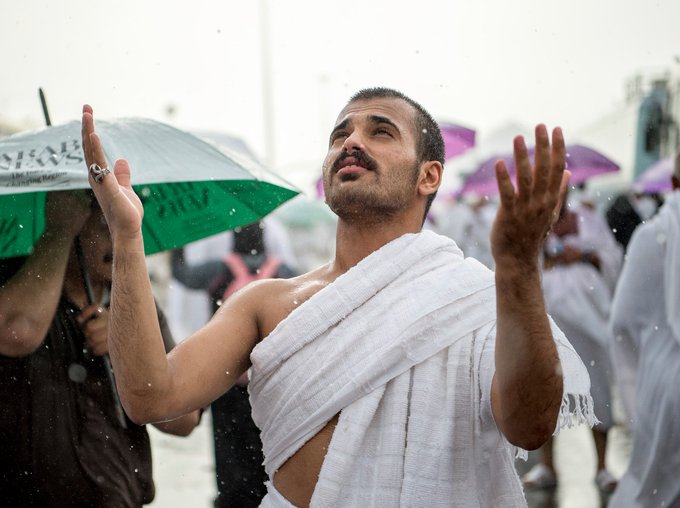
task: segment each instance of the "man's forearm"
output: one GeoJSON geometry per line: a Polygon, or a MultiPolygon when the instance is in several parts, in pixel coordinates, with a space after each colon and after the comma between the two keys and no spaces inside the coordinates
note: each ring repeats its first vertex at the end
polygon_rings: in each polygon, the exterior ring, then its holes
{"type": "Polygon", "coordinates": [[[22,356],[32,353],[41,343],[54,317],[61,293],[72,239],[69,235],[45,232],[38,241],[32,254],[14,276],[0,288],[0,354],[11,356],[22,356]]]}
{"type": "Polygon", "coordinates": [[[111,312],[109,330],[109,350],[122,402],[130,418],[139,423],[146,423],[163,419],[161,406],[164,394],[169,388],[170,374],[164,346],[158,322],[156,309],[151,286],[148,276],[141,233],[139,238],[120,242],[114,241],[114,249],[111,300],[111,312]]]}
{"type": "Polygon", "coordinates": [[[496,267],[497,307],[497,321],[495,395],[499,398],[494,405],[494,413],[503,432],[510,441],[524,448],[530,449],[539,446],[554,431],[562,396],[562,375],[556,347],[543,301],[538,264],[500,263],[496,267]]]}

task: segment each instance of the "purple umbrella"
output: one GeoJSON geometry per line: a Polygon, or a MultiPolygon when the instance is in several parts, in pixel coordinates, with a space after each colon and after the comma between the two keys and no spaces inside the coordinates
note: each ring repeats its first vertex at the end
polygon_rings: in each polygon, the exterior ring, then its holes
{"type": "Polygon", "coordinates": [[[471,129],[455,124],[446,122],[440,122],[439,125],[445,146],[445,160],[448,160],[463,153],[475,145],[475,131],[471,129]]]}
{"type": "Polygon", "coordinates": [[[633,184],[633,188],[638,192],[653,193],[659,193],[671,190],[671,179],[673,171],[673,158],[669,156],[654,163],[636,178],[633,184]]]}
{"type": "MultiPolygon", "coordinates": [[[[570,185],[581,183],[594,176],[617,171],[621,168],[617,164],[600,153],[583,145],[567,145],[567,167],[571,172],[570,185]]],[[[515,169],[514,158],[512,154],[492,157],[485,161],[472,173],[466,179],[460,194],[474,193],[480,195],[494,195],[498,193],[495,171],[495,164],[497,160],[503,160],[508,168],[514,184],[515,182],[515,169]]],[[[529,151],[529,156],[533,158],[533,147],[529,151]]]]}

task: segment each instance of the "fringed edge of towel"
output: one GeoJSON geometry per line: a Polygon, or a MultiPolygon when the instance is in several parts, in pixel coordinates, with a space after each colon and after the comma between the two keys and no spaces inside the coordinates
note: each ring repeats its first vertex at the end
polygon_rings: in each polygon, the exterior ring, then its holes
{"type": "MultiPolygon", "coordinates": [[[[562,398],[556,429],[553,435],[556,436],[564,428],[568,428],[585,423],[592,427],[600,423],[595,414],[593,400],[591,394],[564,394],[562,398]]],[[[519,447],[515,447],[515,459],[528,460],[528,451],[519,447]]]]}

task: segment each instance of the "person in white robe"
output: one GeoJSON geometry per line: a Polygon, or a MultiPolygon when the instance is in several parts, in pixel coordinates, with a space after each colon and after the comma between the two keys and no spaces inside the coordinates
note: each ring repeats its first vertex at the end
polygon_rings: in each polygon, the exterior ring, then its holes
{"type": "Polygon", "coordinates": [[[453,239],[461,249],[466,257],[473,257],[492,270],[494,269],[494,262],[490,242],[490,235],[497,208],[497,204],[494,198],[487,196],[470,196],[458,202],[449,204],[440,215],[435,230],[441,234],[453,239]]]}
{"type": "Polygon", "coordinates": [[[611,508],[680,507],[680,391],[677,386],[680,381],[680,154],[677,155],[673,180],[673,190],[656,216],[636,229],[629,243],[626,260],[614,298],[610,322],[613,340],[611,346],[617,378],[621,387],[622,398],[632,431],[632,450],[629,464],[610,503],[611,508]]]}
{"type": "MultiPolygon", "coordinates": [[[[581,357],[589,371],[596,416],[600,421],[592,430],[597,458],[594,476],[598,488],[605,494],[610,494],[616,486],[616,480],[606,467],[607,432],[613,425],[611,402],[612,377],[609,350],[609,333],[607,327],[613,293],[622,262],[623,254],[604,218],[593,207],[585,205],[578,199],[563,207],[558,221],[544,244],[544,259],[543,288],[547,311],[565,334],[581,357]]],[[[553,443],[550,439],[541,450],[541,460],[522,478],[526,488],[554,487],[557,483],[557,474],[554,464],[552,450],[553,443]]]]}
{"type": "MultiPolygon", "coordinates": [[[[112,229],[115,285],[112,292],[111,355],[124,408],[135,422],[172,418],[217,398],[252,366],[249,386],[254,417],[261,429],[270,489],[261,506],[416,507],[448,507],[527,506],[514,466],[515,454],[539,447],[556,429],[580,422],[595,423],[588,373],[577,353],[546,314],[540,282],[539,252],[565,191],[569,174],[565,171],[566,149],[561,129],[535,128],[535,158],[531,161],[523,137],[513,141],[518,170],[516,191],[503,161],[496,166],[501,201],[491,235],[496,271],[492,272],[473,259],[465,259],[455,243],[422,227],[441,182],[444,154],[442,137],[435,120],[421,105],[395,90],[380,87],[361,90],[342,109],[331,132],[323,168],[326,201],[338,217],[335,256],[330,262],[296,278],[263,280],[250,284],[226,300],[209,323],[183,342],[170,357],[160,351],[158,332],[146,316],[151,303],[141,231],[142,205],[130,185],[132,170],[125,160],[117,160],[114,172],[90,183],[112,229]]],[[[96,135],[91,107],[83,107],[83,143],[88,165],[106,166],[105,155],[96,135]]]]}

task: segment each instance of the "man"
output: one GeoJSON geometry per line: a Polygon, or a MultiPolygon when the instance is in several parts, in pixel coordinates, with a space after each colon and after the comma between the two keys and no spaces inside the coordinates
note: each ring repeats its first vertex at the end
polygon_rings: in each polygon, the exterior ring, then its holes
{"type": "MultiPolygon", "coordinates": [[[[107,299],[111,277],[112,245],[104,217],[89,191],[49,193],[46,206],[46,227],[31,256],[13,263],[3,259],[2,267],[14,275],[4,274],[0,287],[0,457],[0,496],[3,506],[39,507],[50,506],[79,507],[139,507],[154,499],[150,443],[146,430],[127,419],[117,405],[104,357],[108,350],[107,341],[109,318],[107,299]]],[[[200,420],[197,410],[173,421],[157,424],[161,430],[178,435],[188,435],[200,420]]],[[[158,322],[169,349],[173,344],[163,317],[151,306],[148,318],[158,322]]]]}
{"type": "Polygon", "coordinates": [[[161,346],[157,323],[142,318],[153,303],[145,271],[141,230],[142,205],[130,186],[130,168],[125,161],[116,161],[115,174],[109,174],[89,106],[84,107],[83,134],[90,181],[105,212],[114,240],[114,280],[112,300],[111,352],[125,407],[140,422],[171,417],[220,397],[251,364],[250,389],[254,420],[261,428],[269,490],[261,506],[514,506],[526,504],[513,463],[514,447],[538,448],[572,410],[593,420],[588,403],[587,371],[559,331],[552,327],[543,307],[538,254],[566,185],[564,141],[560,129],[554,130],[552,148],[546,127],[538,126],[535,168],[531,167],[523,139],[515,139],[520,191],[515,193],[505,165],[497,166],[501,204],[492,235],[496,275],[462,254],[452,241],[420,228],[441,181],[444,145],[436,123],[421,106],[395,90],[376,88],[357,93],[341,112],[331,134],[323,171],[326,200],[338,217],[335,257],[331,262],[297,278],[258,281],[232,296],[206,325],[166,356],[161,346]],[[577,409],[567,407],[573,394],[577,409]]]}
{"type": "MultiPolygon", "coordinates": [[[[587,366],[592,384],[591,392],[594,400],[595,413],[600,421],[592,430],[597,459],[594,479],[602,494],[610,494],[616,486],[616,480],[607,470],[605,461],[608,431],[614,424],[611,408],[611,371],[609,357],[609,336],[607,325],[613,292],[619,273],[623,257],[622,249],[609,229],[605,220],[595,209],[572,197],[571,204],[563,203],[559,218],[545,242],[543,255],[544,263],[543,288],[547,310],[560,328],[567,336],[587,366]]],[[[552,451],[552,439],[542,447],[542,460],[523,477],[525,488],[555,487],[557,480],[552,451]]]]}
{"type": "Polygon", "coordinates": [[[632,450],[628,468],[621,479],[609,506],[616,507],[680,506],[680,483],[677,478],[680,467],[680,395],[677,388],[680,377],[680,153],[676,156],[672,184],[673,190],[658,213],[653,219],[637,228],[628,247],[626,261],[615,293],[610,321],[612,337],[612,353],[625,410],[629,418],[632,432],[632,450]]]}

